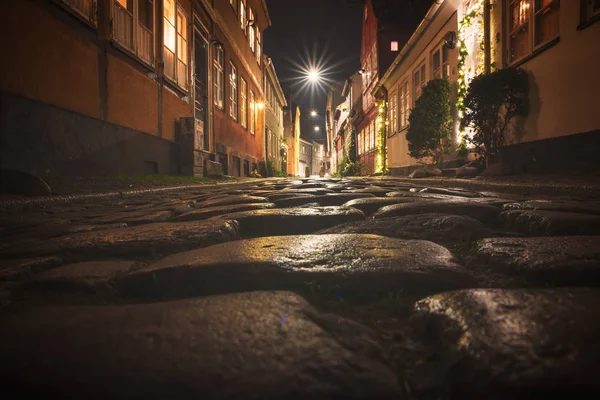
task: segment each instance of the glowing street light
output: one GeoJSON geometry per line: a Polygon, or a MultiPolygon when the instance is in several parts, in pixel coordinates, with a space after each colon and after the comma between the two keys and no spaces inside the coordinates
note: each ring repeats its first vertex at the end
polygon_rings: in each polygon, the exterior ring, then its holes
{"type": "Polygon", "coordinates": [[[317,115],[317,111],[313,110],[311,112],[311,116],[314,117],[318,116],[317,115]]]}
{"type": "Polygon", "coordinates": [[[316,83],[320,81],[320,74],[318,70],[313,69],[308,72],[308,80],[313,83],[316,83]]]}
{"type": "Polygon", "coordinates": [[[315,125],[314,130],[318,132],[319,130],[320,132],[320,127],[318,126],[316,126],[315,125]]]}

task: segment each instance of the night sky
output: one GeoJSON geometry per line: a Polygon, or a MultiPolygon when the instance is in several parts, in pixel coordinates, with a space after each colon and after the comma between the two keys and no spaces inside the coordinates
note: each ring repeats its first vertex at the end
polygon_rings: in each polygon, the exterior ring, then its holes
{"type": "Polygon", "coordinates": [[[303,136],[317,138],[325,136],[325,124],[324,115],[326,104],[326,85],[332,86],[341,100],[342,83],[360,68],[359,56],[360,52],[362,24],[362,0],[266,0],[273,24],[264,32],[265,53],[271,57],[288,101],[292,92],[293,102],[299,105],[303,114],[308,116],[312,108],[319,112],[319,119],[303,118],[302,131],[303,136]],[[304,74],[298,69],[309,62],[320,62],[327,82],[311,91],[300,78],[304,74]],[[318,133],[313,130],[316,123],[322,130],[318,133]]]}

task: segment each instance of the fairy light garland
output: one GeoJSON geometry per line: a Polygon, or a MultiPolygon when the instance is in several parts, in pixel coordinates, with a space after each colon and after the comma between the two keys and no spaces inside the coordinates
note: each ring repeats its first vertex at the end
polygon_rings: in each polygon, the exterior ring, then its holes
{"type": "Polygon", "coordinates": [[[384,167],[386,156],[387,150],[387,146],[384,147],[385,131],[385,124],[387,103],[385,101],[381,101],[378,109],[379,113],[376,119],[377,135],[378,133],[377,150],[378,150],[375,162],[375,173],[380,174],[384,174],[384,167]]]}

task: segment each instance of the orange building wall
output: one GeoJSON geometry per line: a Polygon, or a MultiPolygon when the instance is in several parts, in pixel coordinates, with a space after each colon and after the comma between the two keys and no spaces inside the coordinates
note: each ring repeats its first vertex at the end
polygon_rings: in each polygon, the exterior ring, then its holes
{"type": "Polygon", "coordinates": [[[0,1],[0,13],[3,17],[0,26],[0,44],[3,54],[10,55],[10,61],[3,57],[0,63],[0,89],[44,102],[97,118],[100,118],[100,104],[98,92],[98,53],[95,41],[95,31],[69,15],[65,15],[55,4],[39,4],[29,1],[0,1]],[[47,8],[55,7],[53,14],[48,13],[47,8]],[[19,35],[19,40],[15,40],[15,35],[19,35]]]}
{"type": "Polygon", "coordinates": [[[190,117],[193,115],[192,110],[192,105],[185,103],[169,90],[163,87],[162,120],[162,137],[168,140],[174,141],[175,139],[176,123],[183,117],[190,117]]]}
{"type": "Polygon", "coordinates": [[[158,136],[158,91],[156,83],[139,71],[135,70],[130,64],[112,55],[108,55],[108,122],[113,123],[158,136]]]}

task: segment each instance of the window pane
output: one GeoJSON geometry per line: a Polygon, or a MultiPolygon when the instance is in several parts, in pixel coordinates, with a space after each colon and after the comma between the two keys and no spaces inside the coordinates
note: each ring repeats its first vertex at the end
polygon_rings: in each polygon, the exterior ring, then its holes
{"type": "Polygon", "coordinates": [[[441,65],[440,54],[440,50],[437,50],[433,55],[433,78],[439,78],[440,76],[440,69],[441,65]]]}
{"type": "Polygon", "coordinates": [[[529,21],[530,7],[529,0],[517,0],[512,3],[510,7],[511,7],[511,13],[512,17],[511,26],[511,31],[524,24],[529,21]]]}
{"type": "Polygon", "coordinates": [[[151,31],[153,30],[153,2],[150,0],[138,0],[138,13],[139,23],[146,28],[151,31]]]}
{"type": "Polygon", "coordinates": [[[175,25],[175,7],[174,0],[164,0],[164,18],[169,21],[173,25],[175,25]]]}
{"type": "Polygon", "coordinates": [[[555,38],[559,33],[559,3],[553,4],[552,0],[536,0],[535,21],[535,43],[536,45],[544,43],[555,38]]]}

